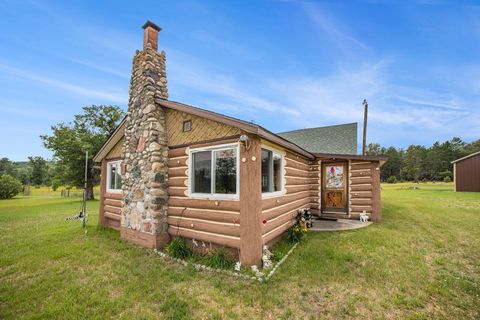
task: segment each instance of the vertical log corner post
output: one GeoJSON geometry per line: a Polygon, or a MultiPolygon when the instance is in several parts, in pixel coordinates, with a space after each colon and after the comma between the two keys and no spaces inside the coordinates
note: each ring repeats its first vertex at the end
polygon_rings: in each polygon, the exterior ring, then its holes
{"type": "Polygon", "coordinates": [[[98,224],[102,226],[106,226],[104,207],[105,199],[106,187],[107,165],[107,160],[103,159],[101,163],[101,171],[100,188],[99,203],[100,201],[99,217],[98,224]]]}
{"type": "Polygon", "coordinates": [[[249,136],[248,147],[248,151],[244,144],[240,144],[240,225],[240,260],[243,265],[249,266],[254,265],[260,265],[261,261],[262,247],[262,235],[261,212],[262,207],[261,178],[261,142],[259,138],[255,136],[249,136]]]}
{"type": "Polygon", "coordinates": [[[377,161],[372,162],[371,173],[372,171],[372,191],[373,189],[372,198],[372,213],[371,220],[375,222],[380,222],[382,213],[381,212],[382,208],[381,207],[381,196],[380,173],[380,163],[377,161]]]}

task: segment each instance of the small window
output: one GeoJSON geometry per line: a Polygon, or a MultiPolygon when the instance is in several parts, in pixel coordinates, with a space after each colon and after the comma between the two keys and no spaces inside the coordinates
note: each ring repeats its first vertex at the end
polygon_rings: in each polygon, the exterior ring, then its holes
{"type": "Polygon", "coordinates": [[[183,122],[183,132],[186,132],[191,131],[192,127],[192,122],[191,120],[187,120],[183,122]]]}
{"type": "Polygon", "coordinates": [[[227,147],[215,147],[210,149],[194,150],[191,151],[191,184],[190,186],[191,194],[201,196],[205,195],[223,197],[229,198],[238,196],[238,173],[237,169],[238,165],[238,146],[229,146],[227,147]]]}
{"type": "Polygon", "coordinates": [[[262,192],[267,193],[278,192],[283,191],[282,174],[282,156],[279,154],[273,151],[265,149],[261,149],[261,157],[262,165],[261,163],[262,175],[262,192]]]}
{"type": "Polygon", "coordinates": [[[120,161],[117,161],[113,162],[108,162],[107,165],[107,171],[106,188],[108,192],[120,192],[122,187],[122,179],[120,169],[121,171],[120,166],[121,162],[120,161]]]}

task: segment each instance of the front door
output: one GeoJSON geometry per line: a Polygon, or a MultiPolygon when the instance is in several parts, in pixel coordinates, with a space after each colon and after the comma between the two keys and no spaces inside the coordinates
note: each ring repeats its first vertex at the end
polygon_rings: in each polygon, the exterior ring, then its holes
{"type": "Polygon", "coordinates": [[[335,163],[328,163],[322,164],[322,213],[347,213],[347,163],[341,162],[337,162],[335,163]]]}

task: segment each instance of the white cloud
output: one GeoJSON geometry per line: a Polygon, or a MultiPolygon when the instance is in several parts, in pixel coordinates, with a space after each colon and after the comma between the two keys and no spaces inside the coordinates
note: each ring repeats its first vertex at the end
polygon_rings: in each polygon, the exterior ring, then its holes
{"type": "Polygon", "coordinates": [[[303,8],[306,14],[318,28],[331,42],[335,44],[347,54],[359,49],[366,50],[371,50],[366,44],[350,34],[350,32],[346,30],[347,28],[324,10],[323,10],[316,4],[308,2],[301,2],[300,4],[303,8]]]}
{"type": "MultiPolygon", "coordinates": [[[[241,109],[259,109],[269,112],[279,112],[290,115],[296,116],[300,115],[298,111],[286,105],[280,104],[255,94],[250,89],[253,83],[249,82],[246,86],[239,85],[235,78],[224,73],[216,72],[201,62],[186,54],[175,51],[177,54],[171,56],[176,57],[169,60],[168,64],[169,68],[170,80],[173,80],[175,86],[183,86],[195,91],[202,92],[202,94],[213,94],[227,101],[227,104],[234,105],[241,109]]],[[[225,102],[219,102],[225,105],[225,102]]]]}
{"type": "Polygon", "coordinates": [[[130,79],[130,76],[128,72],[124,72],[124,70],[120,70],[108,67],[102,65],[79,59],[68,57],[62,57],[65,59],[78,64],[85,66],[94,70],[109,74],[121,78],[126,79],[130,79]]]}
{"type": "Polygon", "coordinates": [[[59,80],[30,72],[22,69],[0,64],[0,70],[1,70],[17,77],[48,85],[49,86],[64,90],[73,94],[83,96],[106,100],[117,103],[126,103],[128,100],[128,96],[126,92],[122,92],[119,90],[100,90],[70,83],[70,82],[59,80]]]}
{"type": "Polygon", "coordinates": [[[301,128],[359,121],[360,127],[363,120],[363,110],[362,101],[366,98],[369,102],[369,130],[372,140],[380,139],[386,129],[391,137],[410,134],[409,139],[416,136],[420,138],[431,137],[432,141],[439,139],[444,135],[468,136],[475,135],[471,128],[478,125],[479,111],[472,110],[471,101],[461,100],[456,92],[435,91],[416,86],[400,85],[396,83],[390,72],[393,60],[383,59],[375,63],[339,68],[330,74],[313,76],[287,75],[274,79],[268,76],[258,75],[251,81],[244,79],[238,79],[187,55],[176,52],[174,62],[170,58],[169,72],[175,80],[171,86],[182,86],[201,93],[201,101],[227,114],[241,114],[244,120],[254,119],[258,122],[273,121],[280,118],[289,120],[282,122],[296,126],[287,129],[301,128]],[[203,96],[210,95],[209,99],[203,96]]]}

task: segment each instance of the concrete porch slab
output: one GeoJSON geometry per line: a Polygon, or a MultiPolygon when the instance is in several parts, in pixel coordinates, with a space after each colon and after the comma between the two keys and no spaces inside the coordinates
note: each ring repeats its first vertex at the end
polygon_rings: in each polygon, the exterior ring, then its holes
{"type": "Polygon", "coordinates": [[[343,219],[338,219],[337,221],[319,220],[314,220],[312,228],[308,229],[310,231],[337,231],[350,230],[362,228],[368,226],[372,224],[372,222],[362,222],[357,220],[343,219]]]}

